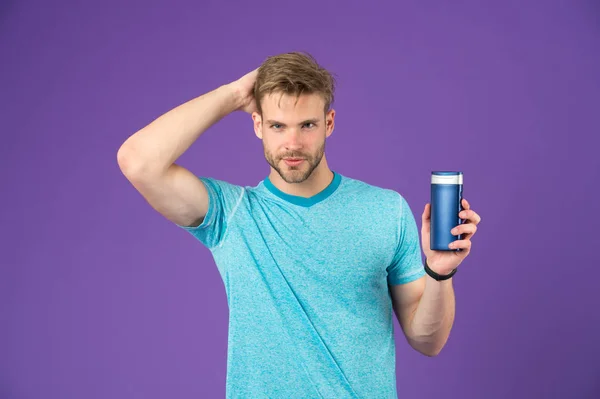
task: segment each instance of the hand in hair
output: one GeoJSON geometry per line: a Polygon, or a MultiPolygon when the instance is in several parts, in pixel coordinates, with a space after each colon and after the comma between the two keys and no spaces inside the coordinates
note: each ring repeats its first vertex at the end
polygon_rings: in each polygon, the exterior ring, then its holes
{"type": "Polygon", "coordinates": [[[255,69],[230,84],[238,97],[237,101],[240,105],[236,110],[241,110],[246,112],[252,114],[252,112],[257,111],[256,103],[253,92],[254,86],[258,72],[258,69],[255,69]]]}

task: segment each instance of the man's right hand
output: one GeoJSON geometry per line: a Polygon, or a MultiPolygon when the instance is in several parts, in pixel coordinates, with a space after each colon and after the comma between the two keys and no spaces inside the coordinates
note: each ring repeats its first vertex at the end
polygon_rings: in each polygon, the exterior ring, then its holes
{"type": "Polygon", "coordinates": [[[256,111],[258,111],[253,93],[255,83],[258,72],[258,69],[255,69],[230,84],[235,93],[238,98],[239,107],[237,109],[251,114],[256,111]]]}

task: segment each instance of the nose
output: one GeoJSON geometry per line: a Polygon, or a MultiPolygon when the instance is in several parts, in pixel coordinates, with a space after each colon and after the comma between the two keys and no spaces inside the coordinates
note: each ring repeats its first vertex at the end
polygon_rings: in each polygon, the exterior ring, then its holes
{"type": "Polygon", "coordinates": [[[290,129],[288,134],[286,138],[286,143],[285,147],[288,149],[296,149],[301,148],[301,144],[300,133],[295,129],[290,129]]]}

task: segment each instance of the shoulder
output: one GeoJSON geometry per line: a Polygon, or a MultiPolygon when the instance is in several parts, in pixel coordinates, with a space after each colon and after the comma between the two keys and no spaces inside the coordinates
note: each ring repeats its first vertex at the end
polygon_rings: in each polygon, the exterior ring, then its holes
{"type": "Polygon", "coordinates": [[[204,183],[214,189],[221,192],[226,193],[231,193],[242,194],[249,191],[255,190],[258,185],[253,187],[253,186],[244,185],[240,183],[236,183],[232,181],[226,180],[222,178],[211,177],[199,175],[198,178],[204,183]]]}
{"type": "Polygon", "coordinates": [[[344,185],[343,186],[344,195],[348,197],[356,198],[365,203],[365,204],[374,205],[400,213],[406,200],[400,192],[392,188],[380,186],[378,185],[354,178],[343,176],[344,185]]]}
{"type": "Polygon", "coordinates": [[[207,191],[209,200],[209,206],[214,207],[231,208],[238,205],[246,195],[248,187],[221,178],[198,175],[197,177],[204,185],[207,191]]]}

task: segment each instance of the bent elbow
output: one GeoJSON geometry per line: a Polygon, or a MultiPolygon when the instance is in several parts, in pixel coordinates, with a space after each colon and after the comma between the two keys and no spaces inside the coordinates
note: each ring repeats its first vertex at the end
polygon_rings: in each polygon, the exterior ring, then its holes
{"type": "Polygon", "coordinates": [[[127,146],[121,146],[117,152],[117,163],[121,171],[127,178],[131,179],[146,173],[148,169],[149,163],[142,160],[142,158],[136,154],[135,150],[134,150],[127,146]]]}

